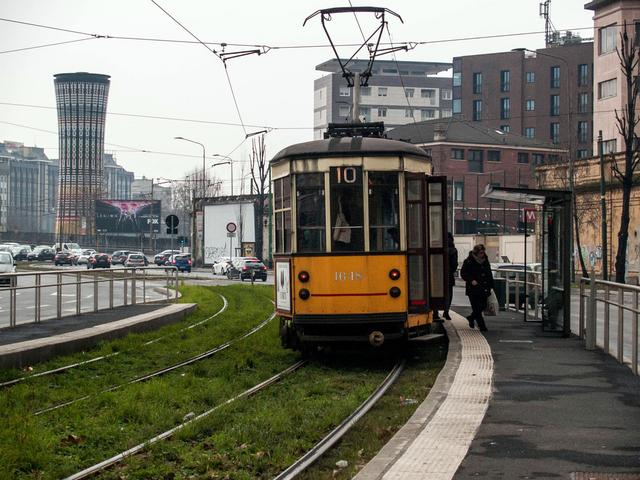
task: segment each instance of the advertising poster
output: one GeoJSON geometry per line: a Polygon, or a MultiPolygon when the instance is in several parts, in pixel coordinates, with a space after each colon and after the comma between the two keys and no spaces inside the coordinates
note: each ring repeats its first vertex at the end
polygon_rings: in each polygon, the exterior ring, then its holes
{"type": "Polygon", "coordinates": [[[161,202],[158,200],[96,200],[96,230],[100,233],[134,233],[136,234],[153,232],[160,233],[160,216],[161,202]]]}

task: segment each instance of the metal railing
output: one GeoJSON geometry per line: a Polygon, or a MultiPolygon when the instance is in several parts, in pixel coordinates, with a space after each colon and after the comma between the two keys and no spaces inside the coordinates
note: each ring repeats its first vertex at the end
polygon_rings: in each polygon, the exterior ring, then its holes
{"type": "Polygon", "coordinates": [[[524,312],[526,319],[532,314],[532,321],[540,321],[542,312],[540,299],[542,294],[542,282],[541,271],[526,270],[526,283],[525,280],[525,271],[521,269],[500,268],[492,269],[494,280],[505,280],[504,297],[503,299],[506,310],[512,308],[517,312],[521,311],[520,305],[524,305],[524,312]]]}
{"type": "Polygon", "coordinates": [[[0,283],[0,327],[14,327],[19,324],[34,322],[38,323],[43,320],[60,318],[124,306],[164,301],[168,302],[178,298],[179,273],[175,266],[150,267],[90,270],[59,270],[13,273],[0,275],[0,282],[8,283],[7,287],[0,283]],[[105,284],[107,289],[101,288],[105,284]],[[48,299],[55,296],[55,300],[48,299]],[[8,311],[8,324],[6,316],[8,311]]]}
{"type": "Polygon", "coordinates": [[[580,278],[579,307],[579,337],[585,340],[585,347],[590,350],[600,348],[623,364],[629,364],[634,374],[638,376],[638,328],[640,287],[596,279],[593,270],[590,278],[580,278]],[[611,312],[612,306],[615,310],[612,318],[611,312]]]}

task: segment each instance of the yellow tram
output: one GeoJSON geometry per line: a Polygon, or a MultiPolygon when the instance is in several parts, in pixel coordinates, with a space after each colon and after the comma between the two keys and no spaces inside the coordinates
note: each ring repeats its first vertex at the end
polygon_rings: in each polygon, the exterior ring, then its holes
{"type": "Polygon", "coordinates": [[[388,340],[401,340],[430,332],[434,310],[443,308],[447,293],[446,228],[446,178],[432,176],[431,158],[421,149],[408,143],[374,137],[350,136],[313,141],[289,146],[278,153],[270,162],[273,195],[274,263],[276,308],[280,321],[280,334],[283,346],[303,350],[316,345],[339,342],[368,342],[377,346],[388,340]]]}

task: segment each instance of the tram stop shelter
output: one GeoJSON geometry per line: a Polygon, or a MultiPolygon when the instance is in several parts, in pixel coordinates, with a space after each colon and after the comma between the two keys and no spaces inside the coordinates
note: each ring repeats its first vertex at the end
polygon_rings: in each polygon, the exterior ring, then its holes
{"type": "MultiPolygon", "coordinates": [[[[565,337],[570,336],[571,294],[571,252],[573,243],[572,236],[571,204],[572,195],[570,191],[493,186],[489,184],[481,197],[533,205],[542,207],[542,215],[538,232],[541,249],[541,292],[540,299],[542,315],[542,331],[560,333],[565,337]]],[[[529,304],[525,303],[525,313],[529,304]]]]}

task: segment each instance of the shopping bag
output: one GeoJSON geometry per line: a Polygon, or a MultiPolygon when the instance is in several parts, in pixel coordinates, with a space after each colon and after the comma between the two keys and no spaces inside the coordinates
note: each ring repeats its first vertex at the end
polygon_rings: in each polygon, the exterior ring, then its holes
{"type": "Polygon", "coordinates": [[[487,299],[487,306],[484,311],[484,315],[491,316],[496,316],[499,309],[498,301],[495,293],[492,288],[490,295],[487,299]]]}

